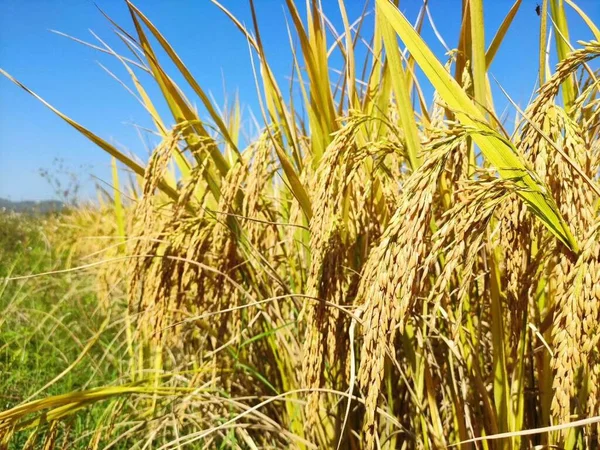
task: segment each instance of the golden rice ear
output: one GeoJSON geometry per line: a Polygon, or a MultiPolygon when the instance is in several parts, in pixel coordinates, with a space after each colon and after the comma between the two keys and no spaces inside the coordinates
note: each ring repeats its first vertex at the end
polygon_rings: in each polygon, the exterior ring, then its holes
{"type": "Polygon", "coordinates": [[[408,316],[415,305],[430,287],[425,264],[431,249],[431,223],[435,216],[436,206],[434,202],[440,177],[443,172],[450,153],[456,150],[456,139],[447,140],[443,135],[440,141],[433,140],[429,144],[432,150],[422,165],[406,181],[399,207],[383,234],[377,247],[373,249],[366,264],[357,297],[363,311],[363,344],[361,349],[358,381],[365,399],[365,415],[363,423],[363,432],[366,450],[375,448],[378,423],[376,414],[377,406],[380,402],[381,384],[384,376],[385,362],[388,348],[394,348],[397,326],[402,333],[408,316]]]}
{"type": "MultiPolygon", "coordinates": [[[[597,379],[598,370],[600,366],[600,356],[598,350],[600,342],[600,296],[598,291],[600,256],[600,223],[589,229],[582,251],[576,261],[561,257],[557,279],[556,299],[557,309],[554,319],[553,340],[555,348],[552,364],[556,374],[553,385],[555,392],[552,404],[553,415],[558,422],[567,422],[573,414],[591,416],[597,415],[599,406],[597,385],[589,384],[597,379]],[[585,399],[582,403],[577,397],[585,399]]],[[[562,438],[567,439],[569,431],[565,431],[562,438]]]]}
{"type": "Polygon", "coordinates": [[[359,135],[370,121],[368,117],[357,113],[347,118],[344,125],[337,133],[323,155],[320,165],[315,174],[315,191],[312,199],[314,214],[310,224],[310,238],[311,260],[307,283],[307,295],[320,301],[315,304],[307,304],[307,327],[304,351],[306,363],[303,369],[303,377],[306,387],[315,391],[308,394],[306,412],[308,424],[314,435],[319,434],[314,428],[325,428],[328,420],[323,415],[322,409],[324,395],[315,390],[327,385],[340,390],[347,388],[345,380],[348,366],[348,317],[339,310],[329,305],[349,306],[355,297],[358,280],[357,272],[352,269],[352,256],[349,252],[356,244],[357,232],[352,223],[354,193],[359,190],[357,176],[362,174],[361,169],[372,156],[392,151],[386,148],[380,149],[368,144],[369,150],[358,148],[359,135]],[[326,364],[330,370],[325,370],[326,364]]]}

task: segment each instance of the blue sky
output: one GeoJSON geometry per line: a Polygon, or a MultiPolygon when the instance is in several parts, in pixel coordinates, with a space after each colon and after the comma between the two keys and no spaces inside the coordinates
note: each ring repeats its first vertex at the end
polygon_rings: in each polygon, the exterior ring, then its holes
{"type": "MultiPolygon", "coordinates": [[[[133,126],[152,127],[149,118],[137,101],[100,67],[100,62],[128,82],[127,75],[115,59],[49,32],[53,29],[93,42],[92,30],[110,45],[122,50],[109,24],[90,0],[0,0],[0,66],[64,113],[123,150],[137,155],[144,161],[147,155],[148,138],[133,126]]],[[[0,196],[17,200],[54,198],[53,190],[39,174],[40,168],[53,170],[55,158],[63,159],[66,169],[79,173],[84,198],[94,198],[94,182],[90,174],[110,182],[109,157],[37,101],[2,76],[0,82],[0,196]]],[[[221,11],[207,0],[138,0],[135,4],[146,14],[168,39],[204,89],[211,92],[219,105],[223,104],[226,91],[231,98],[237,91],[245,108],[246,123],[251,130],[248,109],[260,117],[248,48],[242,36],[221,11]]],[[[535,85],[537,70],[538,17],[535,12],[536,0],[523,0],[523,4],[504,44],[490,71],[518,103],[525,104],[535,85]]],[[[292,71],[283,0],[255,0],[262,34],[270,64],[283,86],[288,86],[287,77],[292,71]]],[[[430,0],[430,9],[438,29],[450,47],[455,46],[460,22],[460,0],[430,0]]],[[[485,0],[484,7],[488,43],[510,7],[513,0],[485,0]]],[[[117,0],[97,0],[98,5],[119,24],[131,31],[132,27],[125,3],[117,0]]],[[[572,41],[591,38],[591,34],[576,14],[571,12],[568,16],[572,41]]],[[[249,8],[245,0],[222,0],[223,4],[245,23],[251,24],[249,8]]],[[[577,0],[578,4],[596,23],[600,23],[600,0],[577,0]]],[[[413,22],[422,3],[418,0],[400,0],[401,9],[413,22]]],[[[336,26],[342,28],[336,0],[323,0],[325,11],[336,26]]],[[[441,58],[445,50],[437,41],[430,26],[426,25],[423,36],[441,58]]],[[[363,0],[346,0],[350,21],[360,16],[363,0]]],[[[149,93],[155,95],[159,92],[153,87],[149,93]]]]}

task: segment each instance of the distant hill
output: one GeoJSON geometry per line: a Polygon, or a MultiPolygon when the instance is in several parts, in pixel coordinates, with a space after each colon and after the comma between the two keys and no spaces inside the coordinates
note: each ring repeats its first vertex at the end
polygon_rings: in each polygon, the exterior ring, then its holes
{"type": "Polygon", "coordinates": [[[45,213],[61,211],[65,206],[63,202],[56,200],[32,201],[13,201],[6,199],[0,198],[0,212],[7,211],[23,213],[45,213]]]}

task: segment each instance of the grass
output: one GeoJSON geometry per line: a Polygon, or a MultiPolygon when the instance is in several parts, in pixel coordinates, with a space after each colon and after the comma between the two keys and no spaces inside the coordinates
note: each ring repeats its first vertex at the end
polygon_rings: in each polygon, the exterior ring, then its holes
{"type": "Polygon", "coordinates": [[[305,10],[287,0],[290,30],[300,47],[292,52],[302,105],[286,99],[270,68],[253,8],[252,30],[214,1],[247,39],[253,55],[263,126],[255,140],[242,149],[239,107],[217,109],[154,23],[129,1],[132,30],[113,24],[129,55],[102,48],[125,67],[135,94],[151,116],[161,141],[143,165],[56,109],[7,73],[2,72],[113,157],[113,192],[105,192],[100,208],[80,208],[51,221],[50,252],[7,244],[15,261],[4,274],[3,309],[20,311],[3,330],[3,353],[15,399],[0,416],[0,434],[10,445],[35,426],[30,438],[49,448],[69,429],[89,448],[274,448],[439,449],[447,447],[497,449],[542,448],[584,449],[599,446],[600,386],[600,122],[598,73],[593,59],[600,55],[600,41],[570,43],[565,8],[573,8],[599,40],[597,26],[572,1],[544,0],[541,5],[539,67],[540,88],[509,134],[496,114],[487,72],[522,2],[515,1],[498,31],[484,28],[482,0],[464,1],[458,49],[440,63],[419,34],[425,13],[414,28],[392,2],[376,0],[373,32],[365,61],[357,61],[364,15],[352,26],[341,0],[342,34],[329,28],[316,0],[305,10]],[[164,98],[151,100],[137,76],[143,71],[152,76],[164,98]],[[331,42],[345,64],[334,80],[328,55],[331,42]],[[551,69],[546,49],[550,26],[559,64],[551,69]],[[130,183],[120,182],[115,160],[132,172],[130,183]],[[161,117],[153,104],[165,100],[172,117],[161,117]],[[202,102],[208,117],[198,117],[192,101],[202,102]],[[422,96],[426,82],[435,88],[432,100],[422,96]],[[178,77],[168,75],[164,67],[170,64],[178,77]],[[175,84],[175,78],[185,81],[187,90],[175,84]],[[485,35],[495,34],[487,49],[485,35]]]}
{"type": "MultiPolygon", "coordinates": [[[[2,315],[0,322],[0,371],[3,375],[0,382],[2,409],[8,410],[40,394],[56,395],[110,382],[118,376],[119,371],[111,364],[97,364],[109,344],[112,333],[103,334],[102,338],[83,358],[80,363],[49,386],[48,382],[56,375],[63,373],[80,355],[85,345],[98,330],[104,318],[104,313],[98,310],[98,302],[94,290],[95,284],[89,276],[52,276],[27,281],[3,282],[0,291],[0,308],[2,315]]],[[[67,267],[72,256],[67,247],[57,248],[56,229],[64,218],[60,216],[1,213],[0,218],[2,233],[0,237],[0,274],[1,278],[32,272],[48,272],[67,267]]],[[[96,426],[99,413],[95,408],[78,414],[69,420],[68,426],[77,435],[96,426]]],[[[8,448],[22,449],[30,431],[17,434],[11,441],[8,448]]]]}

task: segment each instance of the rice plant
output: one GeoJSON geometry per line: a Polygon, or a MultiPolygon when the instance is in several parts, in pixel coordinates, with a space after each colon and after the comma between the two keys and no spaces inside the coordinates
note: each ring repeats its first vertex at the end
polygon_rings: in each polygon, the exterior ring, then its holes
{"type": "MultiPolygon", "coordinates": [[[[97,277],[122,295],[123,373],[109,386],[34,400],[0,413],[0,434],[6,441],[35,420],[48,443],[71,412],[108,399],[115,399],[89,437],[89,448],[104,448],[126,439],[136,448],[268,448],[439,449],[448,447],[498,449],[537,448],[585,449],[600,446],[600,120],[598,72],[592,60],[600,54],[600,30],[572,0],[543,0],[540,6],[539,90],[524,111],[518,108],[515,128],[508,132],[495,109],[488,70],[523,1],[515,1],[486,49],[482,0],[463,0],[459,46],[440,62],[420,35],[428,2],[413,26],[391,1],[368,2],[363,16],[351,24],[343,0],[338,5],[344,28],[339,34],[331,27],[318,0],[310,0],[305,11],[292,0],[286,0],[291,32],[301,51],[291,47],[302,106],[287,98],[269,65],[252,0],[253,28],[248,28],[216,0],[212,0],[249,42],[261,104],[262,128],[253,142],[242,148],[238,105],[224,111],[216,106],[151,20],[129,1],[133,31],[111,22],[130,54],[120,55],[101,41],[93,45],[117,59],[131,77],[132,91],[151,116],[161,141],[144,165],[54,108],[3,70],[3,74],[34,96],[132,172],[131,184],[119,183],[116,168],[112,243],[92,254],[97,277]],[[570,42],[565,9],[578,13],[595,38],[591,42],[570,42]],[[161,118],[137,75],[151,74],[173,116],[161,118]],[[174,66],[195,97],[189,99],[163,67],[174,66]],[[329,56],[335,49],[345,66],[337,79],[331,74],[329,56]],[[551,68],[546,50],[551,35],[559,64],[551,68]],[[374,10],[373,35],[364,37],[362,25],[374,10]],[[191,105],[199,100],[208,115],[202,118],[191,105]],[[358,62],[362,43],[369,42],[366,58],[358,62]],[[433,98],[424,97],[424,84],[433,86],[433,98]]],[[[115,295],[105,291],[107,306],[115,295]]]]}

